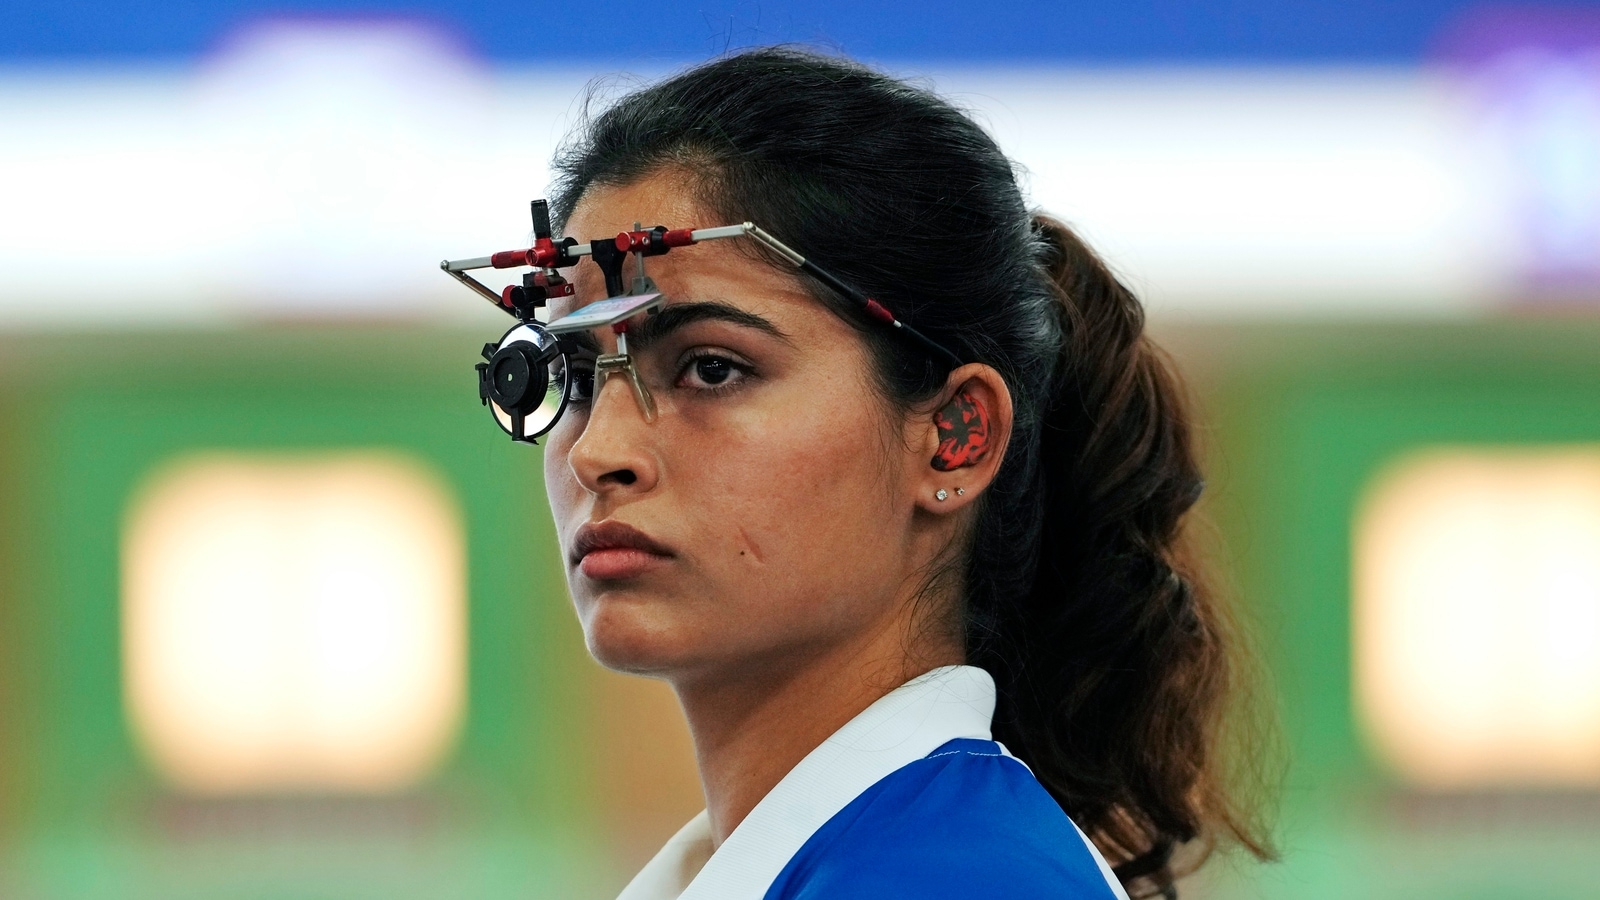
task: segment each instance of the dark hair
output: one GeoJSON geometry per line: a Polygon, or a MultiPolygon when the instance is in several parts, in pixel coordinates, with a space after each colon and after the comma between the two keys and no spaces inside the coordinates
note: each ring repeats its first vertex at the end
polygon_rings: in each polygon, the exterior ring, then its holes
{"type": "MultiPolygon", "coordinates": [[[[727,222],[753,220],[963,357],[993,365],[1012,391],[1016,423],[1003,465],[979,506],[969,546],[957,564],[967,660],[993,674],[999,694],[994,730],[1112,862],[1119,878],[1135,892],[1168,893],[1177,874],[1173,850],[1193,840],[1203,853],[1217,835],[1233,837],[1262,857],[1270,852],[1250,820],[1231,800],[1218,758],[1220,727],[1236,671],[1224,612],[1200,586],[1180,549],[1181,525],[1202,489],[1187,413],[1172,370],[1145,335],[1140,303],[1064,224],[1028,211],[1010,162],[980,126],[938,96],[853,63],[789,49],[759,49],[721,58],[625,96],[596,117],[557,157],[554,210],[564,221],[589,186],[623,184],[664,168],[679,168],[704,208],[727,222]]],[[[862,325],[887,398],[907,408],[943,388],[946,373],[914,345],[862,325]]],[[[841,300],[815,282],[811,292],[830,305],[841,300]]]]}

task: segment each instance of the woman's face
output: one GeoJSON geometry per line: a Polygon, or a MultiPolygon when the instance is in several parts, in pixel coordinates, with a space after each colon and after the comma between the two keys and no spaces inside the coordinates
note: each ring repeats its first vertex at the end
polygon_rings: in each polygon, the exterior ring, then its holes
{"type": "MultiPolygon", "coordinates": [[[[569,586],[592,654],[607,667],[688,679],[755,673],[868,646],[899,617],[933,540],[915,526],[915,461],[927,448],[908,446],[903,422],[873,390],[866,348],[856,330],[805,293],[790,275],[755,260],[730,240],[703,243],[647,260],[646,268],[668,301],[651,323],[629,331],[629,347],[659,407],[655,420],[647,423],[623,376],[596,383],[592,401],[572,406],[548,438],[544,459],[547,488],[567,567],[569,586]]],[[[565,233],[587,240],[658,223],[674,228],[723,225],[692,205],[681,180],[659,175],[622,187],[591,187],[569,218],[565,233]]],[[[605,296],[601,272],[587,261],[573,270],[577,295],[551,309],[552,318],[605,296]]],[[[600,350],[611,351],[616,343],[608,331],[592,335],[600,350]]]]}

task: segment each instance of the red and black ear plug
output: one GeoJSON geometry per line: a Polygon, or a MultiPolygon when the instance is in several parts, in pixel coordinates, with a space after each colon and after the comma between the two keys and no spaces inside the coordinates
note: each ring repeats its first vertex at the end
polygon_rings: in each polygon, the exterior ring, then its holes
{"type": "Polygon", "coordinates": [[[934,415],[941,442],[929,463],[938,471],[949,471],[976,464],[985,455],[989,445],[990,433],[987,410],[982,403],[965,391],[961,391],[934,415]]]}

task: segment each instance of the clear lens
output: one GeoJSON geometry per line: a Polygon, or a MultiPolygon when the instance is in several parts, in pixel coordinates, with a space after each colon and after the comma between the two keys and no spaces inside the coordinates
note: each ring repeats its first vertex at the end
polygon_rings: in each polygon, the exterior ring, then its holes
{"type": "MultiPolygon", "coordinates": [[[[510,330],[501,340],[495,357],[498,361],[516,351],[534,359],[550,356],[543,366],[548,375],[544,389],[531,395],[510,390],[504,395],[521,397],[514,408],[508,409],[492,397],[489,405],[500,428],[517,439],[529,441],[549,431],[559,418],[566,405],[567,389],[566,377],[569,369],[563,354],[556,349],[556,338],[536,323],[526,323],[510,330]]],[[[509,379],[514,372],[519,377],[528,377],[527,369],[513,363],[491,364],[491,373],[509,379]]]]}

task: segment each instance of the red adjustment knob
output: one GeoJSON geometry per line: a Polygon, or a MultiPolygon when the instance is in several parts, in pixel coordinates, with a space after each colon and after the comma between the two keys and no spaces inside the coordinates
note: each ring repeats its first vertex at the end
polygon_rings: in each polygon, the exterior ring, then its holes
{"type": "Polygon", "coordinates": [[[539,267],[551,267],[557,261],[560,251],[549,238],[540,238],[536,242],[534,247],[527,252],[528,265],[539,267]]]}
{"type": "Polygon", "coordinates": [[[531,264],[530,260],[533,250],[515,250],[494,253],[491,257],[491,263],[494,268],[512,268],[531,264]]]}
{"type": "Polygon", "coordinates": [[[615,240],[616,248],[622,252],[632,252],[638,250],[644,250],[649,248],[651,235],[647,232],[638,231],[634,232],[623,232],[618,234],[615,240]]]}
{"type": "MultiPolygon", "coordinates": [[[[547,299],[551,298],[573,296],[575,292],[575,286],[564,279],[558,274],[552,273],[539,272],[532,275],[531,284],[547,299]]],[[[531,283],[525,275],[524,282],[525,288],[531,283]]]]}
{"type": "Polygon", "coordinates": [[[509,285],[502,289],[501,298],[502,305],[508,309],[515,309],[517,300],[519,295],[523,294],[523,289],[514,285],[509,285]]]}
{"type": "Polygon", "coordinates": [[[668,247],[679,247],[693,244],[692,229],[677,229],[667,231],[663,236],[662,243],[668,247]]]}

